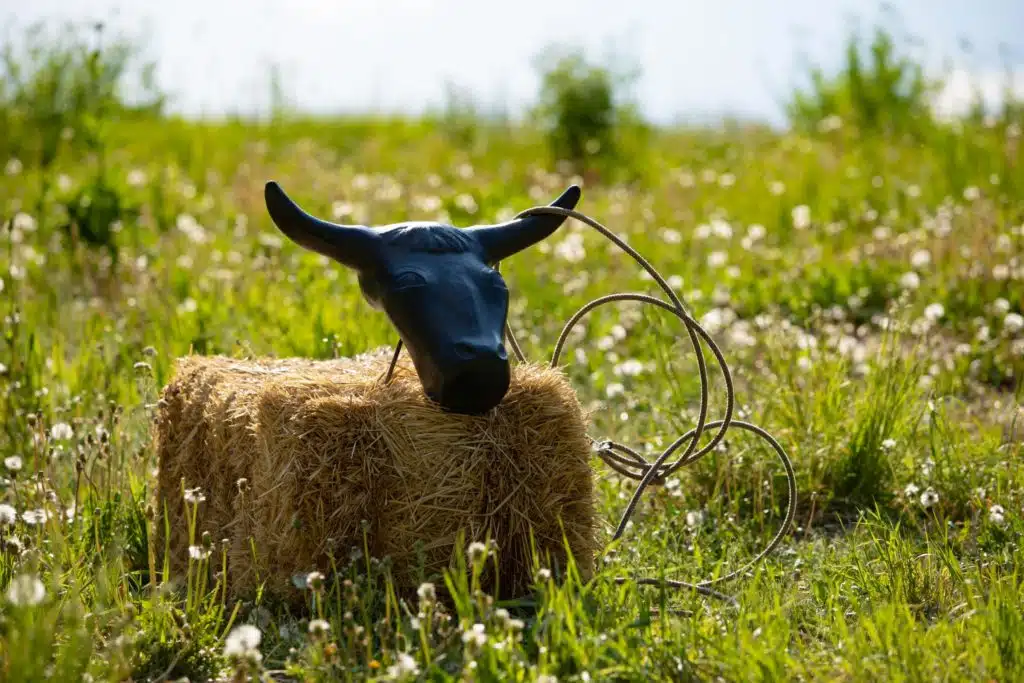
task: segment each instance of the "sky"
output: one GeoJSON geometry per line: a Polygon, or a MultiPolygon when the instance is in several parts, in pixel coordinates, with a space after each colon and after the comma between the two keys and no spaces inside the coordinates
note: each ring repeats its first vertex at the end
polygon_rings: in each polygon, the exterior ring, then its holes
{"type": "Polygon", "coordinates": [[[633,91],[648,119],[658,122],[706,119],[728,114],[780,122],[783,101],[805,75],[807,61],[833,68],[841,58],[844,40],[854,18],[868,29],[881,19],[900,35],[913,35],[923,46],[914,50],[937,73],[950,58],[956,70],[941,105],[951,111],[962,105],[974,82],[997,98],[1005,68],[1000,46],[1008,47],[1018,89],[1024,95],[1024,0],[893,0],[889,14],[874,2],[833,0],[524,0],[505,3],[477,0],[213,0],[0,0],[0,38],[17,39],[20,30],[38,20],[100,20],[142,41],[147,56],[158,61],[158,83],[173,95],[172,109],[192,116],[266,112],[269,108],[271,65],[279,67],[284,91],[293,107],[316,112],[417,112],[443,104],[446,82],[467,91],[485,108],[503,108],[515,114],[536,100],[539,81],[535,57],[551,44],[581,46],[598,62],[618,54],[617,64],[639,68],[640,77],[633,91]],[[962,37],[973,43],[970,53],[962,50],[962,37]]]}

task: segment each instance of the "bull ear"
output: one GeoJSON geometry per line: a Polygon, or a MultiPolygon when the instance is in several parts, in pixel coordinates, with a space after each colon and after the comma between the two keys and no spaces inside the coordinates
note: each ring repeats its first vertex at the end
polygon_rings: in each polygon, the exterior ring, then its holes
{"type": "MultiPolygon", "coordinates": [[[[553,214],[538,214],[515,219],[502,224],[469,228],[468,231],[476,238],[483,249],[487,261],[494,264],[538,242],[552,234],[564,222],[566,217],[553,214]]],[[[574,209],[581,196],[581,189],[574,184],[568,188],[551,206],[570,210],[574,209]]]]}
{"type": "Polygon", "coordinates": [[[358,271],[368,270],[378,263],[381,255],[381,239],[373,229],[361,226],[350,226],[334,224],[314,217],[304,211],[288,197],[276,182],[270,181],[265,185],[265,200],[268,211],[275,225],[293,241],[303,247],[321,254],[358,271]]]}

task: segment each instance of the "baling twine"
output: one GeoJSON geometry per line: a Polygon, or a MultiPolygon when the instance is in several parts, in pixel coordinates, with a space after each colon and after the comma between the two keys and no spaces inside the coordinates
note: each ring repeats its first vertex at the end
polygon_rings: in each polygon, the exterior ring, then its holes
{"type": "MultiPolygon", "coordinates": [[[[721,350],[707,332],[686,311],[678,295],[654,267],[635,250],[599,222],[577,211],[551,206],[528,208],[516,217],[551,214],[575,219],[595,229],[635,260],[657,283],[668,297],[668,301],[642,293],[616,293],[597,298],[584,305],[568,320],[559,336],[549,365],[553,368],[557,366],[570,332],[582,318],[601,305],[623,301],[630,301],[657,306],[669,312],[683,322],[696,357],[701,385],[701,400],[697,425],[674,441],[651,464],[636,450],[615,441],[590,439],[599,457],[614,471],[639,483],[622,515],[612,538],[613,542],[621,538],[645,490],[652,484],[659,485],[680,469],[695,462],[713,450],[723,439],[732,426],[755,434],[769,444],[778,456],[786,472],[788,495],[786,513],[780,529],[763,550],[744,566],[725,575],[694,584],[681,581],[643,577],[616,577],[615,582],[621,584],[631,580],[640,585],[654,585],[677,589],[687,589],[737,605],[736,599],[710,587],[732,580],[746,573],[776,549],[792,526],[795,515],[797,494],[795,470],[787,453],[774,437],[759,426],[733,418],[735,397],[732,377],[721,350]],[[710,349],[722,372],[726,387],[726,409],[723,419],[708,422],[708,372],[700,344],[702,340],[710,349]],[[718,429],[710,442],[698,450],[697,446],[705,430],[718,429]],[[667,461],[685,445],[685,450],[671,462],[667,461]]],[[[506,322],[506,338],[520,363],[527,360],[510,326],[506,322]]],[[[384,381],[390,381],[402,349],[402,343],[399,339],[384,381]]]]}

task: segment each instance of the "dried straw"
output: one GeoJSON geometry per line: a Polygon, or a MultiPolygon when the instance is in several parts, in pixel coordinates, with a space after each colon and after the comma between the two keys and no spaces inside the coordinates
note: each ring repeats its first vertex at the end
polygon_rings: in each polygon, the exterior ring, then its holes
{"type": "Polygon", "coordinates": [[[597,546],[591,456],[584,415],[572,386],[560,371],[529,363],[514,364],[511,386],[500,407],[481,417],[445,413],[426,399],[412,367],[400,363],[389,384],[380,380],[389,367],[387,351],[340,360],[266,359],[241,361],[223,357],[188,356],[179,360],[175,380],[165,389],[156,426],[160,461],[158,496],[169,517],[171,562],[179,572],[187,560],[188,528],[181,487],[200,487],[207,499],[199,507],[197,535],[208,529],[216,540],[227,539],[229,594],[248,597],[262,583],[266,592],[287,595],[294,575],[314,570],[329,571],[331,554],[343,564],[351,546],[364,546],[363,520],[370,556],[391,558],[399,589],[416,588],[419,544],[427,576],[451,564],[459,531],[465,533],[466,542],[494,539],[499,547],[499,586],[502,597],[525,594],[532,579],[532,545],[540,555],[564,564],[567,543],[584,579],[591,575],[597,546]]]}

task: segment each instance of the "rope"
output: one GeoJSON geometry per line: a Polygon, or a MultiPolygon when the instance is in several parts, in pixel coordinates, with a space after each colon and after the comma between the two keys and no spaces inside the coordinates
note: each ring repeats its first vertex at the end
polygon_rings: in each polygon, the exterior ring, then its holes
{"type": "MultiPolygon", "coordinates": [[[[765,548],[744,566],[720,577],[696,583],[640,577],[632,579],[639,585],[655,585],[678,589],[687,589],[737,605],[736,599],[709,587],[732,580],[747,572],[776,549],[792,526],[795,517],[797,493],[796,476],[790,457],[775,438],[759,426],[733,418],[735,395],[732,377],[721,350],[706,331],[687,313],[679,297],[655,268],[635,250],[599,222],[577,211],[545,205],[521,212],[517,217],[545,214],[552,214],[575,219],[595,229],[635,260],[657,283],[668,297],[668,301],[642,293],[619,293],[603,296],[584,305],[566,323],[554,347],[550,367],[556,367],[571,331],[583,317],[604,304],[622,301],[633,301],[660,307],[677,317],[684,325],[695,354],[701,385],[701,399],[697,425],[674,441],[651,464],[636,450],[610,440],[598,441],[590,437],[598,455],[614,472],[639,482],[614,532],[613,543],[622,536],[645,490],[652,484],[659,485],[681,468],[694,463],[716,447],[732,426],[752,433],[766,441],[776,453],[786,472],[788,497],[785,517],[778,531],[765,548]],[[726,407],[724,419],[708,422],[708,375],[706,363],[700,344],[701,340],[707,345],[722,372],[726,387],[726,407]],[[718,428],[708,445],[696,450],[705,430],[718,428]],[[666,461],[685,445],[685,451],[671,462],[666,461]]],[[[522,363],[527,360],[510,327],[506,324],[506,337],[517,359],[522,363]]],[[[403,347],[399,340],[384,381],[389,382],[403,347]]],[[[621,584],[629,580],[625,577],[616,577],[615,582],[621,584]]]]}

